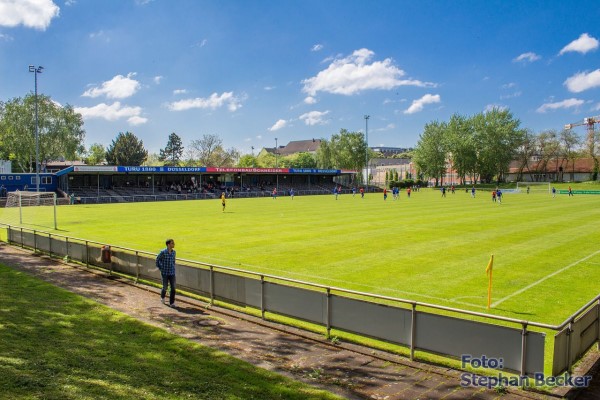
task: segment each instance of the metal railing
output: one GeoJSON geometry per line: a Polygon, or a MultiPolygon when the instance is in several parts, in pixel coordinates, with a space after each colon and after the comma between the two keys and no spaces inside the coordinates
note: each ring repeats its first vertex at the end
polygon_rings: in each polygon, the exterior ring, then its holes
{"type": "MultiPolygon", "coordinates": [[[[586,304],[558,325],[539,323],[410,300],[357,291],[186,259],[178,259],[177,278],[178,286],[190,292],[209,298],[212,304],[216,299],[227,303],[251,307],[260,311],[262,318],[268,312],[315,323],[324,327],[328,337],[332,328],[409,347],[411,360],[417,350],[455,358],[464,354],[494,356],[505,359],[504,367],[523,376],[543,372],[544,365],[545,333],[530,329],[535,328],[557,332],[554,341],[552,374],[557,375],[566,370],[570,372],[574,363],[597,341],[600,349],[600,294],[586,304]],[[441,314],[421,310],[440,310],[441,314]]],[[[89,266],[93,265],[134,277],[160,283],[160,274],[154,265],[156,254],[149,252],[110,244],[111,263],[102,263],[102,247],[108,244],[43,231],[1,224],[6,228],[6,242],[49,254],[52,257],[68,257],[89,266]]]]}

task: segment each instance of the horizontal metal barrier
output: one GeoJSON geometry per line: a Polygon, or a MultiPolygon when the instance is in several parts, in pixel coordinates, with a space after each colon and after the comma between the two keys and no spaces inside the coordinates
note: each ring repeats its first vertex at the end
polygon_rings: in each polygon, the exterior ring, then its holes
{"type": "MultiPolygon", "coordinates": [[[[211,303],[217,300],[260,310],[263,319],[267,312],[310,322],[324,327],[328,336],[335,329],[408,347],[412,360],[415,349],[456,359],[467,354],[474,358],[503,358],[503,367],[524,376],[544,372],[545,333],[531,330],[535,328],[556,331],[552,364],[552,374],[557,375],[572,368],[573,363],[600,339],[600,294],[558,326],[522,320],[345,289],[185,259],[177,259],[176,275],[179,288],[209,298],[211,303]],[[502,321],[504,325],[498,325],[496,321],[502,321]]],[[[160,283],[160,273],[155,264],[155,253],[118,246],[110,245],[110,262],[103,262],[102,249],[108,244],[47,232],[5,225],[8,243],[25,247],[57,257],[66,257],[84,264],[97,266],[134,277],[160,283]]]]}

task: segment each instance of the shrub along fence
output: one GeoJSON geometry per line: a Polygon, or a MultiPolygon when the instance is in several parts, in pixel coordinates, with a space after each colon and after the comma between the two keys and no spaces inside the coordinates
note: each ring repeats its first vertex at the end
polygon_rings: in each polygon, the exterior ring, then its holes
{"type": "MultiPolygon", "coordinates": [[[[178,258],[176,278],[180,289],[209,298],[211,303],[215,300],[259,310],[264,319],[267,312],[306,321],[322,326],[329,337],[331,328],[408,347],[412,359],[416,350],[452,358],[468,355],[475,359],[487,358],[504,359],[501,368],[526,376],[544,372],[544,358],[547,330],[555,332],[551,375],[558,375],[565,371],[570,371],[574,363],[596,342],[600,346],[600,294],[558,326],[520,320],[425,303],[355,291],[178,258]]],[[[4,224],[6,242],[56,257],[67,258],[87,265],[99,267],[149,281],[161,282],[160,273],[155,266],[155,254],[143,251],[4,224]]]]}

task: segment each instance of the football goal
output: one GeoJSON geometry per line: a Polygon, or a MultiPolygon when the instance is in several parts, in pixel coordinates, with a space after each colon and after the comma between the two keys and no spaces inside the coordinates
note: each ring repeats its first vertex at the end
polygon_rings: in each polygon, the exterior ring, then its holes
{"type": "Polygon", "coordinates": [[[14,192],[9,192],[5,208],[4,217],[6,223],[16,223],[17,219],[20,225],[38,225],[57,229],[56,204],[56,194],[52,192],[30,192],[18,190],[14,192]]]}
{"type": "Polygon", "coordinates": [[[539,192],[551,193],[551,182],[517,182],[517,190],[521,193],[528,193],[529,188],[529,192],[534,192],[541,193],[539,192]]]}

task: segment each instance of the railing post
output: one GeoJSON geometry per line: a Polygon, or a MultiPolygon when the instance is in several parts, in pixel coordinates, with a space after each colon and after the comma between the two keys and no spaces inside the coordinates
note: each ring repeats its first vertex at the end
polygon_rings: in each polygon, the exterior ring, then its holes
{"type": "Polygon", "coordinates": [[[527,340],[527,334],[528,336],[527,327],[527,322],[523,322],[522,325],[522,336],[521,357],[521,365],[520,376],[522,377],[526,376],[526,362],[527,340]]]}
{"type": "Polygon", "coordinates": [[[412,303],[411,324],[411,334],[410,355],[410,361],[414,360],[415,345],[416,329],[416,303],[412,303]]]}
{"type": "Polygon", "coordinates": [[[330,337],[331,325],[331,290],[328,286],[327,290],[326,299],[326,321],[327,331],[326,335],[328,339],[330,337]]]}
{"type": "Polygon", "coordinates": [[[140,268],[139,255],[139,251],[136,250],[136,276],[135,283],[137,283],[139,282],[140,268]]]}
{"type": "Polygon", "coordinates": [[[49,242],[49,255],[51,259],[52,257],[52,237],[51,233],[48,234],[49,242]]]}
{"type": "Polygon", "coordinates": [[[567,372],[570,373],[572,372],[571,351],[571,346],[572,340],[571,338],[573,330],[572,328],[574,321],[574,317],[569,323],[567,329],[567,372]]]}
{"type": "Polygon", "coordinates": [[[264,283],[264,275],[260,275],[261,283],[261,299],[260,303],[261,311],[261,317],[264,321],[265,317],[265,302],[264,283]]]}
{"type": "Polygon", "coordinates": [[[214,269],[212,265],[210,267],[210,304],[213,305],[214,303],[214,269]]]}
{"type": "Polygon", "coordinates": [[[66,253],[67,261],[70,257],[69,256],[69,238],[67,237],[65,239],[66,249],[66,253]]]}
{"type": "Polygon", "coordinates": [[[89,267],[89,241],[86,240],[85,242],[86,254],[86,267],[90,268],[89,267]]]}
{"type": "Polygon", "coordinates": [[[21,247],[24,248],[23,232],[23,228],[22,227],[20,228],[21,232],[21,247]]]}
{"type": "Polygon", "coordinates": [[[600,352],[600,297],[597,302],[597,350],[599,350],[600,352]]]}
{"type": "Polygon", "coordinates": [[[36,230],[33,231],[34,239],[34,254],[37,253],[37,237],[36,230]]]}

